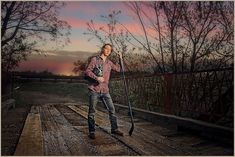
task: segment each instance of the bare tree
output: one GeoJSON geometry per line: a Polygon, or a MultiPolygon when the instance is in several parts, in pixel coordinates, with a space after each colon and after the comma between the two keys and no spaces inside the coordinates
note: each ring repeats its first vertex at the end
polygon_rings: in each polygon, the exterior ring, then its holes
{"type": "Polygon", "coordinates": [[[59,19],[58,18],[59,9],[66,4],[59,2],[39,2],[7,1],[2,1],[1,4],[1,34],[2,66],[4,71],[8,71],[12,69],[17,66],[20,61],[27,58],[27,55],[34,51],[37,52],[42,52],[37,46],[44,43],[45,45],[49,41],[56,42],[57,46],[62,46],[68,43],[69,39],[68,37],[70,33],[71,26],[69,26],[67,22],[59,19]]]}
{"type": "MultiPolygon", "coordinates": [[[[148,47],[144,49],[150,52],[151,56],[160,54],[161,58],[161,62],[164,71],[168,71],[164,66],[170,65],[175,73],[179,70],[183,71],[188,70],[193,71],[196,69],[200,68],[202,61],[221,61],[220,64],[224,64],[226,60],[230,60],[233,56],[233,21],[233,2],[128,2],[127,5],[133,12],[136,16],[144,33],[145,40],[141,41],[139,45],[146,45],[148,47]],[[151,35],[147,30],[149,23],[151,24],[153,30],[159,35],[155,37],[155,44],[150,44],[154,41],[150,39],[151,35]],[[156,16],[148,15],[152,8],[155,12],[156,16]],[[149,22],[144,23],[147,19],[149,22]],[[169,53],[171,57],[167,57],[169,53]],[[147,6],[147,9],[142,6],[147,6]]],[[[156,67],[160,67],[158,63],[156,67]]],[[[159,56],[156,60],[159,60],[159,56]]]]}
{"type": "MultiPolygon", "coordinates": [[[[183,14],[183,21],[181,27],[183,27],[185,31],[190,40],[190,71],[194,71],[198,63],[196,62],[208,57],[212,58],[219,53],[220,54],[229,54],[233,56],[231,53],[233,53],[233,44],[230,42],[234,40],[232,36],[233,32],[233,15],[229,15],[228,11],[226,11],[225,2],[185,2],[183,9],[184,13],[183,14]],[[229,52],[226,50],[229,49],[229,52]]],[[[224,55],[219,57],[225,57],[224,55]]],[[[227,4],[231,2],[226,2],[227,4]]],[[[231,8],[229,12],[231,13],[231,8]]]]}
{"type": "MultiPolygon", "coordinates": [[[[122,52],[123,54],[124,63],[126,66],[126,70],[130,71],[129,64],[125,58],[127,58],[130,53],[136,49],[131,45],[133,45],[130,40],[130,38],[128,32],[127,32],[122,29],[118,29],[117,24],[118,26],[118,15],[122,12],[120,11],[113,11],[107,15],[101,15],[102,19],[106,22],[106,25],[102,26],[97,28],[93,20],[87,23],[88,29],[87,27],[87,32],[84,32],[84,35],[89,35],[91,38],[88,39],[88,41],[92,40],[95,36],[96,40],[97,38],[101,44],[101,45],[97,46],[100,48],[104,43],[111,43],[113,46],[113,51],[116,52],[122,52]]],[[[116,57],[116,53],[112,53],[111,56],[111,60],[115,61],[113,62],[118,62],[118,57],[116,57]]]]}
{"type": "MultiPolygon", "coordinates": [[[[98,39],[103,43],[107,41],[118,45],[122,45],[126,48],[129,45],[138,48],[138,51],[147,52],[148,67],[153,62],[154,72],[166,72],[193,71],[209,67],[209,65],[216,64],[218,68],[228,64],[225,63],[228,62],[233,63],[233,27],[234,25],[233,2],[125,2],[128,9],[134,13],[135,17],[139,23],[139,27],[143,32],[142,37],[137,37],[126,25],[121,23],[117,18],[119,11],[104,17],[108,20],[107,28],[103,27],[98,29],[94,27],[93,20],[88,25],[89,34],[98,39]],[[117,27],[122,26],[128,36],[128,40],[120,40],[119,41],[117,27]]],[[[128,57],[142,62],[138,57],[128,57]]],[[[134,60],[129,63],[135,64],[134,60]]],[[[121,48],[120,51],[127,50],[121,48]]],[[[136,55],[133,51],[129,52],[136,55]]]]}

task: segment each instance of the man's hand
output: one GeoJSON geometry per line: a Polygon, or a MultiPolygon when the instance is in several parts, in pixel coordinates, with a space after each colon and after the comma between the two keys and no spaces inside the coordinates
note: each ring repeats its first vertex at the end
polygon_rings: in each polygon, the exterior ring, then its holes
{"type": "Polygon", "coordinates": [[[122,59],[122,53],[118,51],[118,53],[116,54],[118,54],[120,59],[122,59]]]}
{"type": "Polygon", "coordinates": [[[102,77],[97,77],[97,81],[100,83],[103,83],[104,82],[104,78],[102,77]]]}

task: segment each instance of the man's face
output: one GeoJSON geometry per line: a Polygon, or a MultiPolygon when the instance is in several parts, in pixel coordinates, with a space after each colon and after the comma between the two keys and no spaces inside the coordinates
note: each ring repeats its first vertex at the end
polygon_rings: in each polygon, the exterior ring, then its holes
{"type": "Polygon", "coordinates": [[[103,52],[102,52],[104,56],[108,57],[111,53],[112,48],[111,47],[110,45],[106,45],[103,50],[103,52]]]}

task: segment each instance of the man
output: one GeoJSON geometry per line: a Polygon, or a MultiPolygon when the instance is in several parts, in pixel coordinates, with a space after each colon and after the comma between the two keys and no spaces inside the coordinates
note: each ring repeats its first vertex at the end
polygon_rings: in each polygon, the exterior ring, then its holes
{"type": "MultiPolygon", "coordinates": [[[[115,110],[112,99],[109,93],[109,89],[108,87],[111,70],[114,70],[120,72],[120,66],[115,64],[108,59],[108,58],[112,51],[112,45],[110,44],[104,44],[101,50],[101,51],[100,55],[92,58],[85,72],[86,75],[91,78],[97,81],[98,82],[91,83],[88,88],[90,93],[89,98],[89,103],[88,120],[89,132],[89,136],[91,139],[95,139],[95,118],[94,120],[95,112],[95,107],[98,102],[99,99],[101,99],[106,107],[109,113],[109,117],[111,125],[111,133],[114,134],[118,135],[123,136],[122,132],[118,130],[117,121],[117,119],[115,115],[115,110]],[[96,76],[98,75],[94,73],[94,68],[98,68],[101,72],[103,74],[96,76]]],[[[119,55],[120,59],[122,59],[122,55],[120,52],[119,55]]]]}

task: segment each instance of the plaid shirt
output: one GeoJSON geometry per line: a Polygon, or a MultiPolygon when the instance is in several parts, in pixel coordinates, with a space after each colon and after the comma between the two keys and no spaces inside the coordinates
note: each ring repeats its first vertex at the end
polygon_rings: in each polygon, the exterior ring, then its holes
{"type": "Polygon", "coordinates": [[[114,63],[107,58],[106,58],[105,62],[99,55],[99,59],[95,57],[92,58],[91,61],[88,66],[85,72],[87,76],[88,76],[96,80],[97,80],[97,76],[92,72],[96,64],[99,64],[103,65],[103,74],[104,82],[100,83],[93,83],[89,84],[88,88],[93,91],[99,93],[108,93],[109,91],[109,86],[108,88],[109,81],[111,70],[113,70],[119,72],[120,72],[120,65],[118,64],[115,65],[114,63]]]}

